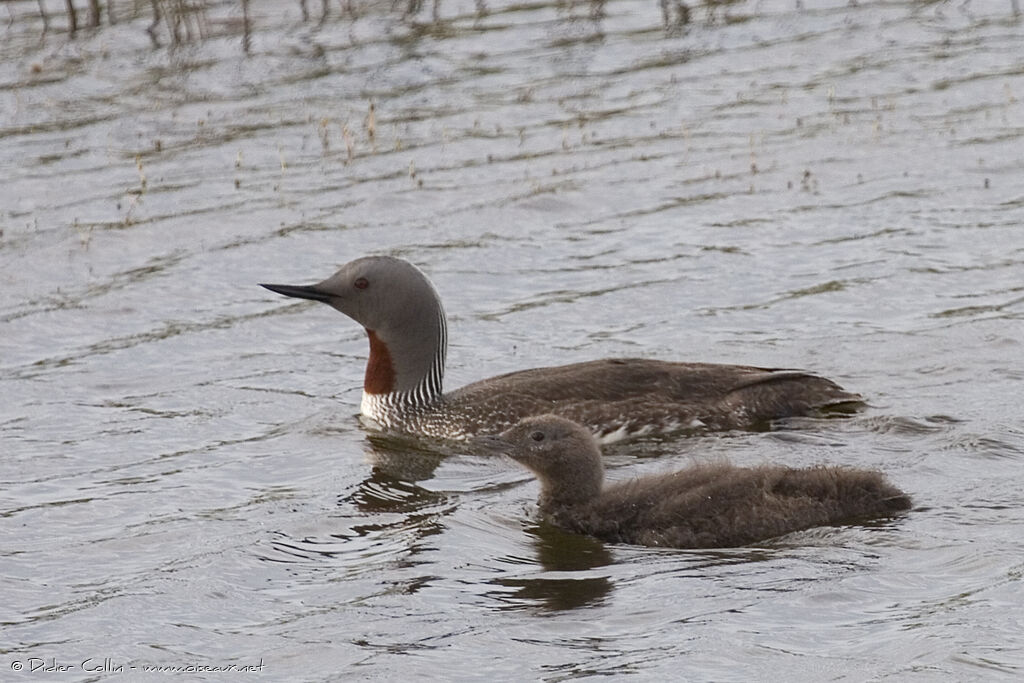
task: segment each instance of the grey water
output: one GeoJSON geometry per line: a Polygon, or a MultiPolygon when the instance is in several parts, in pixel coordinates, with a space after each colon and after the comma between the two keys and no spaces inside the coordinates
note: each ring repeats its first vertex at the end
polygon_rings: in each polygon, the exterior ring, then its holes
{"type": "Polygon", "coordinates": [[[249,1],[244,25],[240,3],[210,3],[190,39],[171,41],[166,21],[150,37],[147,7],[69,36],[56,4],[44,30],[37,2],[4,2],[0,44],[0,673],[4,680],[127,680],[181,673],[191,680],[564,680],[609,677],[638,680],[1018,680],[1024,672],[1024,352],[1024,22],[1009,1],[737,1],[680,3],[450,0],[410,7],[364,1],[345,6],[249,1]],[[560,533],[535,519],[536,483],[512,462],[379,437],[356,420],[367,347],[362,329],[328,307],[271,295],[256,282],[314,283],[348,260],[369,253],[402,255],[432,277],[449,314],[448,388],[510,370],[618,355],[807,368],[863,394],[870,405],[852,418],[787,420],[764,432],[731,432],[619,444],[608,451],[609,477],[616,480],[722,457],[737,463],[842,464],[878,468],[915,498],[910,514],[876,524],[815,529],[743,549],[703,552],[620,547],[560,533]]]}

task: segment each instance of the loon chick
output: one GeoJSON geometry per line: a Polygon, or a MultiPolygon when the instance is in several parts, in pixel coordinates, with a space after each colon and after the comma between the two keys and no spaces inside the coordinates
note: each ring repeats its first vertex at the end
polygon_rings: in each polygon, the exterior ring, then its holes
{"type": "Polygon", "coordinates": [[[441,389],[447,348],[447,324],[440,297],[427,277],[411,263],[393,256],[368,256],[351,261],[322,283],[306,286],[270,284],[260,285],[282,295],[324,302],[364,326],[370,346],[360,412],[381,427],[420,436],[462,439],[478,434],[497,433],[529,415],[556,413],[584,424],[606,442],[637,434],[663,433],[681,429],[723,429],[748,428],[777,418],[810,414],[822,408],[856,406],[862,399],[825,378],[799,371],[702,363],[680,363],[645,359],[615,358],[514,372],[479,381],[447,394],[441,389]]]}
{"type": "Polygon", "coordinates": [[[769,465],[745,468],[724,463],[695,465],[681,471],[644,477],[603,488],[602,454],[588,429],[554,414],[526,418],[498,436],[478,436],[473,443],[488,451],[505,453],[535,473],[542,484],[538,504],[543,515],[555,525],[572,532],[591,535],[607,542],[683,548],[713,548],[742,546],[812,527],[890,516],[911,506],[910,497],[891,485],[876,471],[824,466],[798,469],[769,465]]]}

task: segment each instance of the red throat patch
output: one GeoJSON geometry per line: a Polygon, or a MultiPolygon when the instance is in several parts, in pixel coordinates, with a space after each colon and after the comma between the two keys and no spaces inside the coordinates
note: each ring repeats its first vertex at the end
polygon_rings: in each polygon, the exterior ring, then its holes
{"type": "Polygon", "coordinates": [[[364,392],[371,394],[386,394],[392,391],[395,381],[395,374],[389,350],[386,344],[378,338],[374,331],[366,329],[370,345],[370,352],[364,380],[364,392]]]}

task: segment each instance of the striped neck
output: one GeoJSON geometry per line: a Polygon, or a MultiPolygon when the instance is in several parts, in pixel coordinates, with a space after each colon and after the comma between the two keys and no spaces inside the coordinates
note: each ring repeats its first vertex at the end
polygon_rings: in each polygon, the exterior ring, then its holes
{"type": "Polygon", "coordinates": [[[366,368],[361,406],[362,414],[385,426],[393,426],[405,416],[418,413],[435,405],[443,396],[443,379],[447,346],[447,328],[444,312],[438,303],[436,314],[426,330],[420,329],[414,334],[393,333],[387,338],[373,330],[367,329],[370,353],[366,368]]]}

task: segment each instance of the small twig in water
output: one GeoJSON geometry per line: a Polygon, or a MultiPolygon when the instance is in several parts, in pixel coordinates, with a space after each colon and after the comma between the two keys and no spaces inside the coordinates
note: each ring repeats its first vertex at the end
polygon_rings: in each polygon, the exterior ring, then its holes
{"type": "Polygon", "coordinates": [[[375,130],[376,132],[375,104],[371,101],[369,105],[369,110],[365,122],[366,131],[374,151],[376,151],[375,130]]]}
{"type": "Polygon", "coordinates": [[[141,191],[145,193],[147,186],[147,179],[143,168],[141,155],[136,155],[135,159],[136,161],[137,168],[140,178],[140,183],[141,191]]]}
{"type": "Polygon", "coordinates": [[[72,0],[66,0],[66,5],[68,14],[69,28],[69,32],[72,37],[75,36],[77,29],[77,14],[72,0]]]}
{"type": "Polygon", "coordinates": [[[44,0],[37,0],[41,17],[43,24],[43,31],[44,35],[48,30],[49,26],[49,18],[45,7],[44,0]]]}
{"type": "Polygon", "coordinates": [[[156,34],[156,29],[159,25],[161,20],[161,15],[158,0],[151,0],[151,4],[153,11],[153,19],[149,26],[145,29],[149,35],[155,47],[159,47],[160,44],[156,34]]]}
{"type": "Polygon", "coordinates": [[[342,135],[347,151],[347,163],[353,160],[354,154],[354,139],[347,125],[343,125],[342,130],[342,135]]]}

